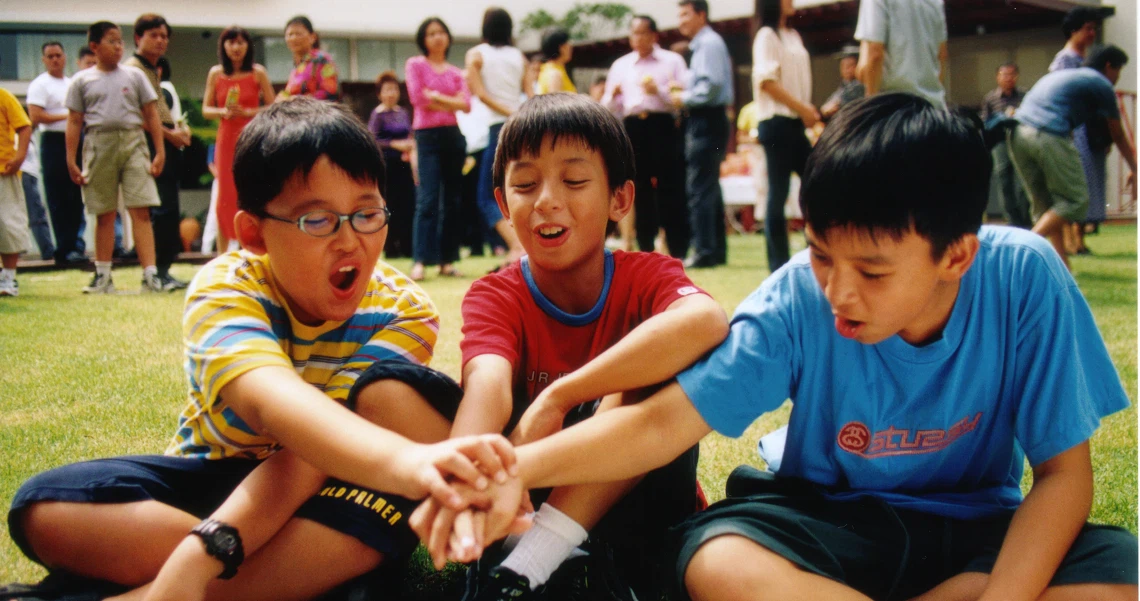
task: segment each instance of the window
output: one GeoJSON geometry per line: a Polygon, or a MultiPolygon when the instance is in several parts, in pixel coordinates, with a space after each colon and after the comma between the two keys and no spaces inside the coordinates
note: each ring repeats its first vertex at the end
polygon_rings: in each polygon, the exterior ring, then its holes
{"type": "Polygon", "coordinates": [[[62,44],[67,57],[65,72],[69,77],[76,72],[76,60],[79,49],[86,46],[86,34],[82,32],[0,32],[0,80],[17,81],[30,81],[44,71],[42,60],[42,44],[49,41],[57,41],[62,44]]]}

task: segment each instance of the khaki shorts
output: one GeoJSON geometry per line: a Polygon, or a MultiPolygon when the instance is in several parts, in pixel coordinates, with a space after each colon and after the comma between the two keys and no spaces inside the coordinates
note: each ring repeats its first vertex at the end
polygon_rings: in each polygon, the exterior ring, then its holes
{"type": "Polygon", "coordinates": [[[14,254],[23,252],[31,247],[28,229],[28,214],[21,179],[21,174],[17,174],[6,176],[0,175],[0,254],[14,254]]]}
{"type": "Polygon", "coordinates": [[[1072,139],[1045,132],[1020,123],[1015,129],[1007,132],[1007,145],[1011,159],[1031,201],[1032,214],[1035,220],[1050,209],[1070,222],[1079,222],[1085,219],[1089,204],[1088,188],[1080,157],[1072,139]]]}
{"type": "Polygon", "coordinates": [[[156,184],[150,173],[151,158],[143,131],[138,129],[108,131],[87,131],[83,147],[83,172],[88,182],[82,189],[83,200],[89,213],[100,215],[117,210],[120,193],[125,207],[130,208],[152,207],[160,205],[156,184]]]}

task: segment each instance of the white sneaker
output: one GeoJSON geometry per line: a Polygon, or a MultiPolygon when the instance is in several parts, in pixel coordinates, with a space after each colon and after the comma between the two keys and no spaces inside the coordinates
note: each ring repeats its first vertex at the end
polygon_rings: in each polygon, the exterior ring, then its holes
{"type": "Polygon", "coordinates": [[[142,280],[141,287],[141,291],[145,293],[148,292],[165,292],[164,284],[157,274],[144,274],[142,280]]]}
{"type": "Polygon", "coordinates": [[[105,275],[97,273],[93,277],[90,284],[82,289],[83,294],[109,294],[115,291],[110,273],[105,275]]]}
{"type": "Polygon", "coordinates": [[[0,297],[14,297],[19,295],[18,282],[13,278],[0,278],[0,297]]]}

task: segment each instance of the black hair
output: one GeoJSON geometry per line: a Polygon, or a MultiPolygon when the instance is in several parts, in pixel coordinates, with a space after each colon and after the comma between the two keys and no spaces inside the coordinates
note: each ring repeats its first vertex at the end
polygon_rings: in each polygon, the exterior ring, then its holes
{"type": "Polygon", "coordinates": [[[95,54],[93,50],[86,46],[82,46],[79,50],[77,54],[77,58],[81,59],[87,56],[94,56],[95,54]]]}
{"type": "Polygon", "coordinates": [[[1017,75],[1020,72],[1019,67],[1016,62],[1007,62],[999,65],[995,73],[1000,72],[1001,69],[1005,68],[1009,68],[1013,70],[1017,75]]]}
{"type": "Polygon", "coordinates": [[[240,67],[240,71],[247,72],[252,71],[253,67],[253,46],[251,37],[248,31],[241,27],[235,25],[226,28],[220,33],[218,44],[218,54],[219,62],[223,69],[225,75],[232,75],[235,70],[232,60],[228,57],[224,46],[225,42],[234,39],[241,38],[245,40],[247,44],[247,50],[240,67]]]}
{"type": "Polygon", "coordinates": [[[1104,14],[1101,9],[1089,6],[1077,6],[1068,11],[1062,21],[1061,28],[1065,40],[1068,40],[1075,32],[1079,30],[1087,23],[1095,23],[1099,26],[1103,22],[1104,14]]]}
{"type": "Polygon", "coordinates": [[[103,38],[109,30],[120,30],[119,26],[109,21],[98,21],[90,26],[88,29],[88,42],[97,44],[101,43],[103,38]]]}
{"type": "Polygon", "coordinates": [[[433,23],[438,23],[447,35],[449,42],[447,47],[444,52],[445,59],[450,51],[452,36],[448,27],[441,18],[433,16],[426,19],[421,23],[416,33],[415,40],[417,45],[425,56],[429,55],[426,45],[427,28],[433,23]]]}
{"type": "Polygon", "coordinates": [[[637,14],[632,17],[631,21],[641,20],[646,22],[651,32],[658,33],[658,27],[656,21],[650,16],[646,14],[637,14]]]}
{"type": "Polygon", "coordinates": [[[934,260],[939,259],[951,243],[980,229],[988,197],[992,160],[978,127],[966,118],[937,107],[917,96],[894,92],[862,99],[845,106],[827,127],[806,162],[801,191],[801,210],[816,236],[823,238],[834,227],[853,227],[873,235],[886,234],[898,240],[911,229],[931,242],[934,260]]]}
{"type": "Polygon", "coordinates": [[[754,29],[758,31],[761,27],[769,27],[778,32],[778,27],[782,13],[781,0],[756,0],[755,4],[754,29]]]}
{"type": "Polygon", "coordinates": [[[511,16],[505,9],[498,7],[490,7],[485,11],[482,24],[482,39],[492,46],[498,47],[511,45],[513,22],[511,16]]]}
{"type": "Polygon", "coordinates": [[[557,59],[560,55],[560,47],[570,41],[569,33],[564,29],[560,28],[553,28],[544,34],[541,41],[541,52],[545,60],[552,60],[557,59]]]}
{"type": "Polygon", "coordinates": [[[385,166],[382,156],[373,136],[360,120],[341,104],[324,102],[304,95],[275,103],[259,113],[242,131],[237,142],[233,163],[234,182],[237,191],[239,208],[256,215],[265,215],[265,205],[280,194],[286,183],[297,174],[307,178],[316,161],[323,156],[357,182],[374,184],[382,191],[385,186],[385,166]]]}
{"type": "Polygon", "coordinates": [[[634,179],[634,157],[631,143],[620,121],[609,111],[586,95],[566,93],[554,93],[536,96],[523,103],[518,112],[511,116],[502,127],[493,165],[493,184],[497,189],[504,186],[507,164],[526,155],[538,156],[544,143],[554,146],[559,140],[575,141],[601,154],[606,171],[609,190],[615,191],[628,180],[634,179]]]}
{"type": "Polygon", "coordinates": [[[1082,66],[1090,67],[1104,74],[1106,66],[1111,65],[1113,68],[1120,69],[1128,62],[1129,58],[1127,54],[1120,48],[1114,45],[1106,45],[1092,48],[1088,51],[1088,55],[1082,66]]]}
{"type": "Polygon", "coordinates": [[[308,17],[302,15],[298,15],[291,18],[285,25],[284,29],[288,29],[289,26],[294,25],[302,25],[310,34],[314,33],[313,25],[308,17]]]}
{"type": "Polygon", "coordinates": [[[153,13],[145,13],[139,16],[134,25],[134,37],[142,37],[148,30],[164,27],[167,35],[172,36],[172,31],[166,20],[160,15],[153,13]]]}
{"type": "Polygon", "coordinates": [[[677,3],[679,7],[687,6],[691,6],[694,12],[704,14],[707,16],[709,11],[709,6],[707,0],[681,0],[677,3]]]}
{"type": "Polygon", "coordinates": [[[42,44],[41,49],[41,54],[45,53],[47,48],[53,46],[58,46],[63,52],[64,50],[62,43],[58,41],[49,41],[42,44]]]}

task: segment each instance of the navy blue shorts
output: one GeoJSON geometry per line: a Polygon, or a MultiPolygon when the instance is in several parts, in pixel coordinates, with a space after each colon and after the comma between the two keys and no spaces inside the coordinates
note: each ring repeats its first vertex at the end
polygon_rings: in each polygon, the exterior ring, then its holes
{"type": "MultiPolygon", "coordinates": [[[[13,540],[25,555],[38,562],[23,531],[22,512],[32,503],[48,501],[83,503],[124,503],[154,500],[202,518],[213,513],[260,461],[244,459],[213,460],[197,458],[162,456],[129,456],[76,463],[38,474],[26,482],[15,495],[8,513],[8,526],[13,540]]],[[[302,505],[295,516],[313,521],[350,536],[391,558],[403,556],[415,549],[418,539],[405,522],[419,502],[330,478],[319,493],[302,505]]],[[[453,419],[463,392],[451,378],[424,366],[401,362],[381,362],[372,365],[360,376],[348,397],[348,407],[355,407],[360,390],[379,380],[398,380],[411,386],[448,420],[453,419]]]]}
{"type": "MultiPolygon", "coordinates": [[[[807,571],[841,582],[872,598],[887,601],[911,599],[952,577],[965,572],[990,573],[1004,539],[1014,512],[973,520],[962,520],[894,507],[872,496],[841,502],[826,498],[812,483],[780,477],[743,465],[731,474],[726,485],[727,497],[673,530],[677,552],[675,583],[679,589],[678,599],[689,599],[684,587],[685,570],[698,549],[713,538],[725,535],[740,535],[783,557],[807,571]]],[[[1118,527],[1085,524],[1054,576],[1050,585],[1097,583],[1137,585],[1137,538],[1118,527]]]]}

